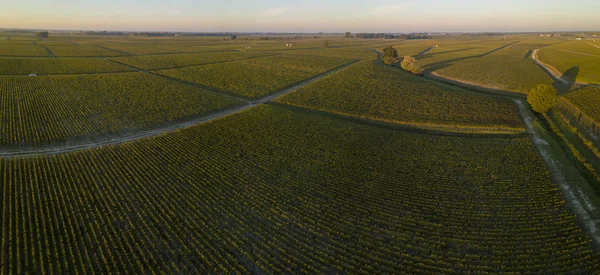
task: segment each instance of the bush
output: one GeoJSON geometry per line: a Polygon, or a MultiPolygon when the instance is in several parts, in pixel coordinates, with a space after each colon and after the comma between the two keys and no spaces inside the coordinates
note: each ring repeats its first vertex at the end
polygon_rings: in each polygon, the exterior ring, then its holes
{"type": "Polygon", "coordinates": [[[416,59],[413,59],[415,58],[409,56],[405,56],[401,64],[401,68],[406,71],[408,71],[412,73],[417,75],[421,75],[423,74],[423,70],[417,65],[416,64],[416,59]]]}
{"type": "Polygon", "coordinates": [[[384,57],[383,60],[384,63],[388,65],[394,65],[395,61],[396,63],[396,58],[390,57],[384,57]]]}
{"type": "Polygon", "coordinates": [[[553,86],[549,85],[539,85],[535,88],[528,94],[527,99],[533,110],[539,113],[545,113],[555,106],[557,103],[557,91],[553,86]]]}
{"type": "Polygon", "coordinates": [[[384,58],[388,57],[397,58],[398,56],[397,50],[391,46],[389,46],[384,49],[382,58],[386,59],[384,58]]]}
{"type": "Polygon", "coordinates": [[[48,31],[42,31],[40,32],[36,32],[35,35],[36,37],[41,38],[48,38],[49,36],[49,35],[48,31]]]}

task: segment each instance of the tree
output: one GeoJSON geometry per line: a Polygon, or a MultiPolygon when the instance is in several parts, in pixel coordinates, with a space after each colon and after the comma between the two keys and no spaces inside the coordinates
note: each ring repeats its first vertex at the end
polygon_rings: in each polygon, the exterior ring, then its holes
{"type": "Polygon", "coordinates": [[[236,40],[237,38],[237,36],[236,35],[232,35],[231,38],[231,40],[236,40]]]}
{"type": "Polygon", "coordinates": [[[423,74],[423,70],[416,64],[416,59],[412,57],[408,56],[405,56],[401,64],[401,68],[406,71],[408,71],[416,75],[421,75],[423,74]]]}
{"type": "Polygon", "coordinates": [[[384,57],[383,60],[384,64],[393,66],[396,62],[396,58],[390,57],[384,57]]]}
{"type": "Polygon", "coordinates": [[[383,58],[388,57],[397,58],[398,56],[397,50],[391,46],[389,46],[384,49],[383,58]]]}
{"type": "Polygon", "coordinates": [[[323,43],[323,47],[325,48],[329,48],[329,41],[327,40],[326,39],[323,43]]]}
{"type": "Polygon", "coordinates": [[[346,32],[345,34],[345,38],[352,38],[352,36],[351,32],[346,32]]]}
{"type": "Polygon", "coordinates": [[[533,110],[537,112],[542,114],[547,112],[557,104],[557,91],[553,86],[549,85],[544,85],[542,84],[531,90],[527,97],[527,100],[531,106],[533,110]]]}
{"type": "Polygon", "coordinates": [[[42,31],[40,32],[36,32],[35,35],[36,37],[41,38],[48,38],[49,36],[49,35],[48,31],[42,31]]]}

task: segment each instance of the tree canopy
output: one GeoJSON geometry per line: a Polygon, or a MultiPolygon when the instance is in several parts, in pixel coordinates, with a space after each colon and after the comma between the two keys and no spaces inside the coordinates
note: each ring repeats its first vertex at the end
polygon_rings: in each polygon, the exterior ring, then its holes
{"type": "Polygon", "coordinates": [[[391,46],[389,46],[385,48],[383,52],[384,52],[382,57],[384,58],[386,57],[390,57],[394,58],[398,57],[398,53],[396,49],[391,46]]]}
{"type": "Polygon", "coordinates": [[[323,43],[323,47],[325,48],[329,48],[329,41],[327,40],[326,39],[323,43]]]}
{"type": "Polygon", "coordinates": [[[416,75],[421,75],[423,74],[423,70],[416,64],[416,59],[412,57],[408,56],[405,56],[401,64],[401,68],[406,71],[408,71],[416,75]]]}
{"type": "Polygon", "coordinates": [[[236,40],[237,38],[237,36],[236,35],[232,35],[231,38],[231,40],[236,40]]]}
{"type": "Polygon", "coordinates": [[[546,113],[557,104],[557,91],[553,86],[549,85],[545,85],[541,84],[543,85],[539,85],[535,88],[528,94],[527,99],[533,110],[539,113],[546,113]]]}
{"type": "Polygon", "coordinates": [[[352,36],[351,32],[346,32],[345,34],[345,38],[352,38],[352,36]]]}
{"type": "Polygon", "coordinates": [[[36,37],[41,38],[48,38],[49,36],[49,35],[48,31],[42,31],[40,32],[36,32],[35,35],[36,37]]]}

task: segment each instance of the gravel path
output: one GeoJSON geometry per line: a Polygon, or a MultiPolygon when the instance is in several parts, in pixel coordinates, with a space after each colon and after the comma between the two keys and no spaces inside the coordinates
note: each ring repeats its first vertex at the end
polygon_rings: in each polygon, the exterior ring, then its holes
{"type": "Polygon", "coordinates": [[[584,223],[584,228],[597,246],[600,246],[600,233],[598,228],[600,228],[600,220],[598,220],[598,213],[590,199],[579,187],[574,184],[569,183],[564,172],[564,165],[571,165],[558,162],[552,157],[553,153],[549,141],[542,138],[537,127],[534,126],[534,116],[521,100],[515,99],[520,114],[538,152],[541,157],[546,164],[553,178],[558,184],[568,204],[578,217],[584,223]]]}

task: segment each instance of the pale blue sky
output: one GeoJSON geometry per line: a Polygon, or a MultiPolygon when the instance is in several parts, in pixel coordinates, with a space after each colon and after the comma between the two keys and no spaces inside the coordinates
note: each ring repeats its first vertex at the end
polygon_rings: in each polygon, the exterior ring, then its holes
{"type": "Polygon", "coordinates": [[[228,31],[337,32],[347,31],[360,32],[466,31],[543,31],[566,30],[600,30],[600,0],[588,0],[559,1],[555,0],[495,0],[457,0],[453,1],[431,0],[398,0],[394,1],[380,0],[330,0],[278,1],[226,0],[218,1],[196,0],[105,0],[101,1],[69,0],[0,0],[0,28],[89,29],[127,30],[194,31],[228,31]]]}

